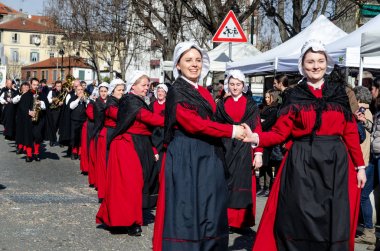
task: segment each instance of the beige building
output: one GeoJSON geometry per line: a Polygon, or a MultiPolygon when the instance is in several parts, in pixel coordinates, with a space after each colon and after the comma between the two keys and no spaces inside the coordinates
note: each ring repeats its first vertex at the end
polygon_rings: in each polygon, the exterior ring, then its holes
{"type": "Polygon", "coordinates": [[[0,63],[7,65],[7,75],[11,78],[21,78],[21,67],[27,65],[33,64],[49,58],[58,56],[58,45],[62,37],[58,31],[52,31],[47,25],[46,18],[33,16],[20,16],[11,18],[0,23],[0,42],[2,45],[3,60],[6,61],[0,63]]]}

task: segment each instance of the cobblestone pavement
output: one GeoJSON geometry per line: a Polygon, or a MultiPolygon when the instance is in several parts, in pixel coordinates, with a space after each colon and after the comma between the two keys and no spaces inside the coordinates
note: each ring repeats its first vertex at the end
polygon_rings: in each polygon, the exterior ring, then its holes
{"type": "MultiPolygon", "coordinates": [[[[96,193],[93,189],[88,187],[87,176],[80,175],[79,166],[79,161],[74,161],[63,157],[65,148],[45,146],[46,150],[41,153],[41,162],[26,163],[23,156],[16,155],[14,143],[3,140],[1,135],[0,142],[0,184],[6,185],[6,189],[0,191],[0,250],[129,250],[134,251],[151,250],[151,241],[153,229],[154,211],[143,213],[148,224],[143,227],[143,236],[138,238],[125,235],[112,235],[107,231],[95,225],[95,216],[99,206],[97,202],[96,193]]],[[[243,235],[234,234],[230,235],[229,250],[251,250],[254,236],[257,226],[255,226],[250,233],[243,235]]],[[[266,198],[257,198],[257,222],[259,222],[265,204],[266,198]]],[[[355,250],[367,250],[365,245],[358,245],[355,250]]]]}

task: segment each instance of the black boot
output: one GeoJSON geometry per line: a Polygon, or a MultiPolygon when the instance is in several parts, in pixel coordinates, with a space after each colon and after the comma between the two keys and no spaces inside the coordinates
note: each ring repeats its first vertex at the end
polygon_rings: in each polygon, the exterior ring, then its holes
{"type": "Polygon", "coordinates": [[[33,160],[33,158],[31,157],[26,156],[26,160],[25,158],[26,162],[32,162],[33,160]]]}
{"type": "Polygon", "coordinates": [[[140,225],[135,224],[129,228],[128,234],[131,236],[141,236],[142,230],[140,225]]]}
{"type": "Polygon", "coordinates": [[[40,159],[39,154],[34,154],[34,160],[36,161],[40,161],[40,159]]]}
{"type": "Polygon", "coordinates": [[[17,156],[18,155],[23,153],[23,149],[22,148],[18,148],[16,152],[17,156]]]}

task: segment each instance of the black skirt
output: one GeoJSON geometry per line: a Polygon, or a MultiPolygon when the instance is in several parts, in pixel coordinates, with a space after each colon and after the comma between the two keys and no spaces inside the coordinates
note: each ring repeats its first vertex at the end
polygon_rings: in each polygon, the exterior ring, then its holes
{"type": "Polygon", "coordinates": [[[70,146],[75,147],[79,147],[81,143],[81,135],[82,127],[84,123],[84,121],[75,120],[71,120],[70,131],[71,129],[70,138],[70,146]]]}
{"type": "Polygon", "coordinates": [[[227,207],[228,192],[223,159],[223,153],[218,150],[218,146],[211,141],[207,141],[207,137],[199,138],[195,138],[180,131],[176,131],[173,139],[169,145],[167,151],[165,163],[165,212],[162,250],[168,251],[187,250],[228,250],[228,234],[227,207]]]}
{"type": "Polygon", "coordinates": [[[155,180],[154,175],[159,175],[154,169],[154,155],[151,141],[150,136],[133,134],[132,137],[135,149],[139,157],[143,172],[144,185],[143,190],[143,208],[148,209],[154,207],[156,204],[157,198],[157,194],[152,194],[152,189],[157,185],[151,182],[155,180]]]}
{"type": "Polygon", "coordinates": [[[311,143],[308,137],[296,140],[291,149],[282,172],[275,226],[275,232],[278,250],[313,250],[317,251],[348,250],[348,245],[350,230],[350,218],[348,188],[348,157],[346,148],[339,136],[316,136],[311,143]]]}

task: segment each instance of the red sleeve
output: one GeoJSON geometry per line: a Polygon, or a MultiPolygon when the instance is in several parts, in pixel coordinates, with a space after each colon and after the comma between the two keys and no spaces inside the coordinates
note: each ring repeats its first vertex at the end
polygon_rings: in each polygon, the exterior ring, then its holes
{"type": "Polygon", "coordinates": [[[224,124],[201,118],[198,113],[194,110],[187,109],[183,107],[183,106],[179,104],[176,109],[176,115],[177,123],[183,127],[185,131],[190,132],[188,133],[199,135],[197,134],[205,135],[213,137],[217,137],[232,138],[233,126],[229,124],[224,124]]]}
{"type": "Polygon", "coordinates": [[[259,146],[262,147],[268,147],[280,144],[286,141],[289,136],[290,135],[293,128],[293,119],[294,113],[290,113],[292,114],[288,114],[280,116],[270,131],[258,133],[259,135],[259,146]]]}
{"type": "Polygon", "coordinates": [[[87,117],[91,120],[94,120],[94,117],[93,104],[89,104],[86,109],[86,113],[87,117]]]}
{"type": "MultiPolygon", "coordinates": [[[[255,126],[254,132],[259,134],[262,133],[262,129],[261,122],[260,118],[258,118],[256,124],[256,128],[255,126]]],[[[260,146],[254,149],[251,149],[254,151],[251,153],[255,154],[253,153],[263,153],[263,147],[260,146]]]]}
{"type": "Polygon", "coordinates": [[[138,113],[136,117],[136,120],[148,125],[158,127],[163,127],[164,125],[164,117],[154,113],[146,109],[142,108],[138,113]]]}
{"type": "Polygon", "coordinates": [[[107,116],[113,119],[113,120],[117,120],[118,107],[114,106],[110,106],[106,111],[106,116],[107,116]]]}
{"type": "Polygon", "coordinates": [[[355,166],[356,167],[361,166],[365,166],[365,162],[364,161],[363,156],[360,145],[358,131],[357,125],[354,119],[352,122],[347,122],[343,133],[343,139],[348,149],[348,151],[352,159],[355,166]]]}
{"type": "Polygon", "coordinates": [[[156,148],[157,147],[152,146],[152,149],[154,153],[154,155],[158,154],[158,152],[156,148]]]}

